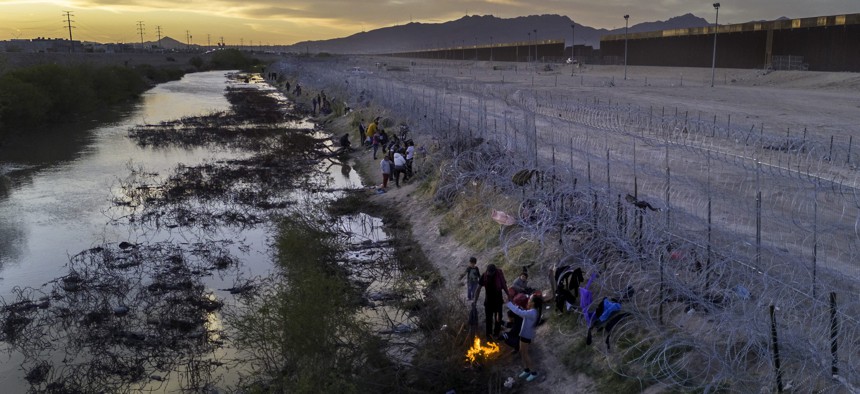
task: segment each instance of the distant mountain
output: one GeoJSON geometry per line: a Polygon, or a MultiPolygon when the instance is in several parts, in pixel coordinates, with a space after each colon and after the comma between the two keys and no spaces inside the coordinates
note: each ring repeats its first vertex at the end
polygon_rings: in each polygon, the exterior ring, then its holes
{"type": "MultiPolygon", "coordinates": [[[[703,27],[708,26],[711,24],[706,20],[689,13],[684,15],[671,18],[665,21],[647,22],[637,24],[630,27],[628,32],[644,32],[695,27],[703,27]]],[[[618,29],[614,32],[623,33],[623,29],[618,29]]]]}
{"type": "MultiPolygon", "coordinates": [[[[167,36],[161,38],[160,45],[161,48],[170,50],[175,49],[185,49],[189,46],[184,43],[172,38],[167,36]]],[[[159,41],[155,41],[145,42],[146,47],[159,47],[159,41]]],[[[192,45],[193,47],[197,47],[197,45],[192,45]]]]}
{"type": "MultiPolygon", "coordinates": [[[[457,20],[436,24],[416,23],[382,28],[341,38],[327,40],[299,42],[291,46],[290,50],[297,52],[318,52],[362,54],[399,52],[449,47],[483,45],[494,43],[511,43],[532,40],[564,39],[569,45],[572,33],[571,28],[572,21],[568,16],[552,15],[536,15],[506,19],[488,16],[466,16],[457,20]]],[[[662,21],[641,23],[629,27],[629,32],[639,32],[690,27],[708,26],[707,20],[689,14],[662,21]]],[[[623,28],[613,30],[597,29],[577,23],[574,31],[576,44],[598,47],[601,35],[623,33],[623,28]]]]}

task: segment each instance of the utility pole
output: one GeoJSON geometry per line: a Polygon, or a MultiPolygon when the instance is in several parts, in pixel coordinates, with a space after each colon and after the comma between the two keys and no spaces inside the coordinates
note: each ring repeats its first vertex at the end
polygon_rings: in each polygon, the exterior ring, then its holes
{"type": "Polygon", "coordinates": [[[624,58],[624,80],[627,80],[627,61],[628,45],[627,47],[628,41],[628,23],[629,15],[624,15],[625,23],[625,37],[624,58]]]}
{"type": "Polygon", "coordinates": [[[191,41],[190,31],[188,30],[186,30],[186,49],[190,49],[190,39],[191,41]]]}
{"type": "Polygon", "coordinates": [[[208,50],[210,46],[211,48],[211,34],[207,33],[207,48],[208,50]]]}
{"type": "Polygon", "coordinates": [[[145,27],[143,21],[137,21],[137,28],[140,38],[141,46],[143,50],[144,48],[144,38],[145,27]]]}
{"type": "Polygon", "coordinates": [[[490,61],[493,62],[493,48],[494,44],[493,40],[493,36],[490,36],[490,61]]]}
{"type": "Polygon", "coordinates": [[[161,44],[162,34],[161,26],[159,24],[157,27],[156,25],[156,30],[158,41],[158,45],[159,49],[163,49],[161,44]]]}
{"type": "Polygon", "coordinates": [[[220,45],[221,47],[225,47],[226,46],[225,44],[224,37],[222,36],[220,36],[220,45]]]}
{"type": "Polygon", "coordinates": [[[538,30],[536,29],[534,29],[535,49],[535,62],[537,63],[539,58],[538,57],[538,38],[537,34],[538,30]]]}
{"type": "Polygon", "coordinates": [[[711,87],[714,87],[715,71],[716,47],[717,41],[718,21],[718,17],[719,13],[720,3],[713,3],[713,7],[715,8],[716,12],[716,17],[714,31],[714,43],[713,47],[712,68],[712,76],[711,87]]]}
{"type": "Polygon", "coordinates": [[[72,28],[71,24],[72,20],[70,19],[73,15],[71,11],[63,11],[66,17],[66,21],[69,33],[70,49],[69,48],[70,53],[74,51],[73,47],[72,28]]]}
{"type": "Polygon", "coordinates": [[[571,58],[570,56],[571,64],[571,76],[573,76],[575,67],[574,65],[575,55],[575,23],[571,23],[572,32],[571,51],[571,58]]]}

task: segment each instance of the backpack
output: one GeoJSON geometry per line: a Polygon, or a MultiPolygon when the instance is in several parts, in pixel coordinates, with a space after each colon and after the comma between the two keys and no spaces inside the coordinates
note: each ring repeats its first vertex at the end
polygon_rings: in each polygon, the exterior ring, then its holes
{"type": "Polygon", "coordinates": [[[468,282],[471,283],[475,283],[479,281],[480,279],[480,273],[478,268],[476,267],[468,267],[468,282]]]}
{"type": "Polygon", "coordinates": [[[631,314],[626,312],[621,312],[621,304],[615,300],[604,297],[602,301],[598,305],[594,313],[598,318],[592,321],[587,333],[586,344],[589,345],[592,343],[592,329],[604,330],[606,336],[605,341],[608,352],[610,349],[610,341],[612,330],[621,320],[631,314]]]}
{"type": "Polygon", "coordinates": [[[574,268],[571,266],[563,266],[555,273],[556,285],[555,289],[556,310],[561,313],[565,311],[565,305],[569,309],[576,305],[578,292],[579,284],[584,281],[583,273],[581,268],[574,268]]]}

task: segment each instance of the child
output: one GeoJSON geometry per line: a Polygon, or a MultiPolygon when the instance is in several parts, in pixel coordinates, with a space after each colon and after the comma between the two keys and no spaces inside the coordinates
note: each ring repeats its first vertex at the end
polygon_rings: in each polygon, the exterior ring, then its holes
{"type": "Polygon", "coordinates": [[[509,310],[518,316],[520,316],[523,320],[520,332],[520,352],[522,361],[524,365],[524,370],[518,377],[525,378],[529,383],[537,378],[537,373],[534,369],[534,365],[530,357],[529,350],[530,345],[535,337],[536,331],[536,326],[540,323],[543,304],[543,300],[540,292],[535,292],[529,299],[526,310],[521,308],[509,300],[507,303],[509,310]]]}
{"type": "Polygon", "coordinates": [[[501,335],[507,345],[511,346],[514,354],[518,353],[520,348],[520,338],[519,334],[522,327],[522,323],[523,319],[518,316],[510,310],[507,312],[508,322],[504,325],[508,330],[501,335]]]}
{"type": "Polygon", "coordinates": [[[469,265],[466,269],[465,273],[467,285],[467,300],[471,301],[472,300],[476,290],[481,276],[480,271],[476,265],[477,261],[475,257],[469,257],[469,265]]]}

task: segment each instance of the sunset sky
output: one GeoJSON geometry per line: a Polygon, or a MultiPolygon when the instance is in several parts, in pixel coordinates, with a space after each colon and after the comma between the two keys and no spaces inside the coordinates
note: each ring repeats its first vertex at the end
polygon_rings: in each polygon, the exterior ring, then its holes
{"type": "MultiPolygon", "coordinates": [[[[207,45],[207,38],[213,45],[222,39],[229,45],[246,44],[290,44],[305,40],[317,40],[348,36],[363,31],[411,22],[438,23],[458,19],[466,15],[493,15],[506,18],[538,14],[557,14],[569,16],[579,23],[599,28],[623,27],[623,14],[630,14],[630,24],[666,19],[689,12],[713,22],[714,16],[713,1],[663,0],[544,0],[538,1],[504,0],[248,0],[102,0],[38,1],[0,0],[0,40],[41,37],[68,38],[63,11],[72,11],[73,38],[77,40],[105,42],[140,42],[137,21],[143,21],[145,41],[155,41],[157,25],[163,34],[184,42],[188,30],[194,44],[207,45]]],[[[720,12],[720,23],[736,23],[787,16],[791,18],[852,13],[860,13],[860,0],[723,0],[720,12]]]]}

